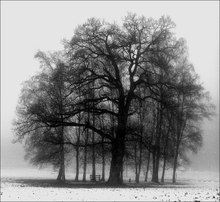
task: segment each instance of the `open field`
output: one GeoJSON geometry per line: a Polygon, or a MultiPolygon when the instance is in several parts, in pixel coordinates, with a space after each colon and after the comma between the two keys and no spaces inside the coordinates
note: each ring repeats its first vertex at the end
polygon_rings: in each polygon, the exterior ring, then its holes
{"type": "Polygon", "coordinates": [[[157,184],[149,182],[147,183],[143,182],[138,185],[134,183],[125,183],[125,187],[115,188],[108,187],[105,183],[97,183],[85,182],[87,183],[79,182],[77,183],[68,179],[71,177],[67,175],[67,182],[64,184],[58,184],[54,179],[56,173],[50,173],[38,171],[38,173],[33,172],[31,177],[31,172],[18,176],[18,173],[3,173],[1,180],[1,201],[48,201],[46,200],[55,201],[219,201],[219,179],[213,179],[214,176],[202,179],[191,179],[193,180],[182,179],[174,185],[168,181],[163,184],[157,184]]]}

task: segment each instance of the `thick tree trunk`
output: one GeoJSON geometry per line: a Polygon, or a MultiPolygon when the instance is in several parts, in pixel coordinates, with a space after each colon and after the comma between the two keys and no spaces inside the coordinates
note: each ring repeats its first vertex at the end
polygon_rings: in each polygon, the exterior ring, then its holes
{"type": "Polygon", "coordinates": [[[145,176],[145,180],[147,183],[149,170],[150,162],[150,152],[148,152],[147,163],[147,168],[145,176]]]}
{"type": "Polygon", "coordinates": [[[109,184],[114,185],[119,185],[123,184],[122,175],[121,177],[123,167],[123,163],[124,149],[124,142],[115,140],[112,144],[112,157],[110,171],[110,175],[108,181],[109,184]]]}
{"type": "Polygon", "coordinates": [[[118,109],[119,107],[118,114],[118,124],[116,133],[116,137],[112,141],[112,157],[110,171],[110,175],[108,181],[109,184],[114,185],[121,185],[123,184],[123,180],[122,176],[123,172],[123,161],[125,146],[125,140],[127,124],[128,112],[129,107],[131,100],[130,98],[130,101],[127,97],[127,102],[125,106],[124,102],[125,104],[125,99],[124,95],[121,94],[119,100],[120,100],[119,103],[118,109]]]}
{"type": "Polygon", "coordinates": [[[140,177],[140,172],[138,170],[136,174],[136,180],[135,178],[136,183],[139,183],[140,177]]]}

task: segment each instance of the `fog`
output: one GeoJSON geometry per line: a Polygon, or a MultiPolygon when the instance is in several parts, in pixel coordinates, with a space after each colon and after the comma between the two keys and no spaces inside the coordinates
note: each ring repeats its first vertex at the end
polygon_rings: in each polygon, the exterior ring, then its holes
{"type": "Polygon", "coordinates": [[[182,37],[186,39],[188,45],[190,58],[205,87],[210,93],[213,102],[216,106],[216,114],[213,119],[204,121],[203,127],[204,145],[197,155],[191,155],[192,164],[191,169],[207,171],[208,170],[215,171],[219,171],[219,17],[219,2],[158,2],[88,2],[41,2],[9,2],[3,1],[1,4],[1,169],[24,168],[29,167],[29,163],[24,160],[25,153],[22,145],[18,143],[12,145],[13,136],[12,125],[12,121],[15,117],[15,111],[22,85],[22,83],[33,75],[39,70],[39,64],[34,58],[34,54],[39,50],[46,51],[50,51],[62,49],[61,41],[63,38],[70,39],[74,32],[74,28],[86,21],[90,17],[96,17],[105,19],[108,21],[115,21],[119,22],[125,16],[127,12],[132,12],[149,17],[158,18],[163,15],[169,15],[177,26],[175,30],[177,37],[182,37]]]}

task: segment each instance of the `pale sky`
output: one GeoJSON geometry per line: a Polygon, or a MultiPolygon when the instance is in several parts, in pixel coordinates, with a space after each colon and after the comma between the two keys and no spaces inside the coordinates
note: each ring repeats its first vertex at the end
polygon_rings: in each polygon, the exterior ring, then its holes
{"type": "Polygon", "coordinates": [[[35,74],[39,69],[39,64],[34,58],[35,53],[39,50],[46,51],[51,51],[63,49],[61,42],[63,38],[70,39],[77,25],[84,23],[88,18],[93,17],[101,18],[111,22],[116,21],[120,22],[127,12],[131,12],[148,17],[152,17],[157,19],[163,15],[169,15],[177,25],[174,31],[178,37],[186,38],[189,50],[190,60],[194,65],[196,72],[199,74],[204,86],[210,92],[214,104],[218,106],[216,110],[217,116],[211,121],[207,121],[203,124],[204,134],[204,145],[200,152],[192,158],[193,161],[192,168],[202,170],[219,170],[219,83],[219,1],[198,1],[192,2],[188,1],[176,2],[172,1],[168,2],[129,1],[115,2],[117,1],[101,2],[92,2],[50,1],[46,2],[40,1],[25,1],[11,2],[3,1],[1,4],[1,168],[15,168],[27,166],[27,162],[24,162],[24,152],[22,147],[19,143],[15,144],[11,143],[13,136],[11,123],[15,115],[15,110],[20,92],[21,88],[21,83],[35,74]]]}

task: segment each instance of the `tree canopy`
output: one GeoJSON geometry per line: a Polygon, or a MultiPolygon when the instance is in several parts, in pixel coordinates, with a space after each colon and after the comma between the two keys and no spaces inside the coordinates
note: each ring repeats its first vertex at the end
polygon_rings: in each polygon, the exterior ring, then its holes
{"type": "MultiPolygon", "coordinates": [[[[64,154],[68,151],[69,145],[86,148],[93,144],[93,166],[95,162],[95,144],[102,145],[102,157],[108,151],[111,155],[110,173],[108,183],[115,185],[123,183],[123,169],[125,157],[134,158],[136,163],[139,159],[139,170],[136,166],[136,175],[140,175],[144,149],[152,154],[153,174],[152,180],[158,183],[158,172],[161,159],[173,159],[174,169],[174,177],[179,158],[186,159],[183,152],[188,149],[195,151],[202,145],[202,137],[198,125],[202,119],[211,117],[213,107],[209,102],[209,97],[199,80],[198,76],[188,58],[186,41],[182,38],[178,39],[173,32],[176,24],[168,17],[163,16],[158,20],[151,18],[140,17],[134,14],[128,14],[120,25],[93,18],[76,28],[73,37],[65,43],[64,51],[48,54],[39,51],[35,57],[39,59],[41,64],[41,72],[24,83],[17,111],[17,119],[14,124],[17,139],[26,139],[27,150],[34,155],[34,163],[51,162],[55,165],[62,165],[59,172],[64,174],[64,154]],[[81,128],[77,133],[68,132],[71,128],[81,128]],[[59,159],[54,152],[59,152],[59,159]],[[85,140],[84,144],[82,140],[81,135],[85,140]],[[107,149],[111,144],[111,150],[107,149]],[[89,143],[89,138],[93,141],[89,143]],[[135,152],[130,148],[135,148],[135,152]]],[[[101,149],[97,148],[97,152],[101,152],[101,149]]],[[[135,179],[139,182],[139,176],[135,179]]]]}

